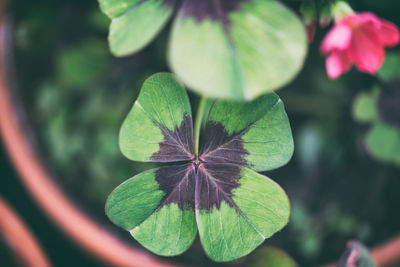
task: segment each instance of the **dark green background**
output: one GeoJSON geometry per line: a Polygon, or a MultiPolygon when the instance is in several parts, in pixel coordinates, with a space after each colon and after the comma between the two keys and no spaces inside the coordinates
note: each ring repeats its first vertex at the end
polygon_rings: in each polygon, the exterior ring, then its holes
{"type": "MultiPolygon", "coordinates": [[[[365,154],[361,142],[367,128],[356,123],[351,117],[351,107],[354,96],[359,92],[369,88],[376,82],[374,78],[353,70],[338,82],[331,82],[325,77],[324,60],[317,49],[326,31],[318,29],[315,41],[311,46],[304,70],[290,86],[278,92],[286,106],[297,144],[299,140],[298,136],[305,125],[317,126],[324,132],[325,136],[317,167],[302,169],[300,155],[296,152],[290,164],[278,170],[267,173],[286,189],[292,202],[300,200],[305,203],[310,214],[309,219],[314,220],[312,227],[322,229],[324,236],[324,251],[319,251],[318,256],[306,256],[298,244],[299,240],[313,241],[316,234],[297,229],[295,225],[289,225],[277,236],[268,242],[282,247],[304,266],[313,263],[320,263],[338,259],[344,248],[345,240],[355,237],[354,233],[344,233],[338,238],[333,226],[337,221],[330,222],[325,210],[331,202],[339,200],[340,211],[358,222],[367,222],[375,226],[379,231],[366,241],[372,244],[378,243],[399,232],[400,218],[398,211],[399,202],[400,173],[398,168],[376,162],[365,154]],[[320,84],[322,88],[315,88],[315,84],[320,84]]],[[[28,22],[34,34],[27,50],[17,51],[16,58],[19,86],[24,95],[24,105],[31,107],[35,105],[35,98],[43,81],[54,80],[57,75],[56,62],[59,52],[80,42],[93,32],[88,25],[87,18],[89,11],[97,9],[97,1],[67,0],[49,0],[29,1],[15,0],[10,5],[10,18],[16,28],[22,23],[28,22]]],[[[0,195],[10,203],[30,227],[52,262],[56,266],[101,266],[101,263],[94,259],[76,245],[50,221],[33,200],[20,181],[1,146],[0,151],[0,195]]],[[[145,77],[154,72],[168,70],[165,60],[165,45],[169,30],[165,30],[154,43],[137,55],[121,60],[112,59],[111,66],[134,70],[119,74],[132,90],[112,88],[119,81],[107,81],[108,90],[114,89],[120,92],[130,92],[132,98],[128,102],[132,103],[139,87],[145,77]]],[[[400,26],[400,2],[392,0],[357,0],[349,2],[355,10],[362,11],[370,10],[400,26]]],[[[68,88],[73,88],[69,101],[79,107],[80,95],[90,96],[92,92],[74,88],[70,85],[62,85],[68,88]]],[[[14,266],[8,250],[0,240],[0,266],[14,266]]],[[[43,137],[39,136],[39,143],[43,145],[42,154],[46,156],[47,167],[52,163],[48,146],[43,141],[43,137]]],[[[101,203],[93,208],[96,217],[103,221],[108,222],[102,212],[102,200],[96,200],[101,203]]],[[[132,175],[139,172],[140,166],[134,165],[120,156],[122,165],[132,167],[132,175]]],[[[42,130],[43,126],[31,111],[30,118],[34,128],[42,130]]],[[[198,243],[189,252],[186,260],[200,251],[198,243]]],[[[107,31],[99,30],[94,35],[105,41],[107,31]]],[[[294,8],[299,7],[299,1],[285,1],[294,8]]],[[[57,172],[66,174],[70,170],[61,171],[61,167],[53,165],[57,172]]],[[[77,132],[82,131],[84,137],[86,128],[77,128],[77,132]]],[[[127,177],[115,175],[115,179],[122,180],[127,177]]],[[[128,239],[129,234],[122,231],[119,233],[128,239]]],[[[82,198],[82,193],[73,196],[78,200],[82,198]]],[[[196,104],[196,97],[191,95],[193,103],[196,104]]],[[[120,112],[121,119],[125,116],[125,112],[120,112]]],[[[295,150],[300,152],[300,147],[296,145],[295,150]]],[[[90,188],[90,183],[84,185],[90,188]]],[[[82,165],[88,164],[84,160],[82,165]]],[[[88,152],[94,151],[91,147],[88,152]]]]}

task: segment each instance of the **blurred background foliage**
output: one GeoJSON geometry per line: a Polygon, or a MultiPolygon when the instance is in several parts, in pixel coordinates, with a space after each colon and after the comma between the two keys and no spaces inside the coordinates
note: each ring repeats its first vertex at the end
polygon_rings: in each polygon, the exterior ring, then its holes
{"type": "Polygon", "coordinates": [[[365,140],[365,145],[369,154],[374,158],[384,163],[392,164],[400,166],[400,53],[392,52],[387,55],[386,61],[378,73],[378,81],[368,93],[368,91],[359,93],[355,98],[353,105],[353,115],[356,120],[361,123],[370,124],[371,126],[366,135],[365,140]]]}
{"type": "MultiPolygon", "coordinates": [[[[377,245],[400,232],[399,195],[400,181],[400,54],[397,48],[390,51],[385,64],[376,78],[353,70],[336,81],[329,80],[325,72],[324,60],[319,53],[319,44],[328,29],[318,29],[303,70],[294,82],[278,92],[286,106],[295,139],[295,155],[286,167],[266,173],[270,177],[275,178],[287,192],[292,203],[291,223],[267,242],[285,250],[302,266],[324,263],[338,259],[348,239],[357,239],[369,246],[377,245]]],[[[19,92],[35,137],[33,141],[44,162],[75,201],[92,216],[123,238],[128,238],[125,233],[116,228],[105,217],[103,207],[108,194],[124,180],[155,165],[134,163],[124,158],[118,149],[118,132],[123,119],[136,98],[142,83],[152,73],[168,70],[165,53],[169,27],[162,32],[152,44],[136,55],[120,59],[112,57],[107,46],[108,18],[101,14],[96,1],[60,0],[23,1],[17,0],[10,4],[10,18],[13,24],[13,38],[16,78],[19,92]]],[[[392,1],[355,0],[349,2],[356,11],[373,11],[379,16],[400,25],[400,2],[392,1]]],[[[181,262],[201,265],[210,263],[203,254],[198,242],[185,254],[175,259],[181,262]]],[[[285,1],[297,11],[301,1],[285,1]]],[[[190,93],[192,103],[195,108],[199,97],[190,93]]]]}

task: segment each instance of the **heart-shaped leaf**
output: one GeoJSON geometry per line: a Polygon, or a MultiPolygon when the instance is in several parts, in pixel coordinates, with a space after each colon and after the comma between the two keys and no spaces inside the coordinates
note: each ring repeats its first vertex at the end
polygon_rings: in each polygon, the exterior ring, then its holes
{"type": "Polygon", "coordinates": [[[130,232],[135,239],[148,249],[160,255],[169,256],[181,254],[190,247],[196,237],[197,229],[195,220],[194,205],[194,169],[188,164],[175,166],[166,166],[144,172],[124,182],[113,191],[109,197],[106,204],[106,212],[108,216],[114,223],[130,232]]]}
{"type": "Polygon", "coordinates": [[[200,156],[203,160],[214,162],[223,162],[247,166],[257,171],[264,171],[273,169],[281,166],[287,163],[292,156],[294,147],[291,131],[288,119],[282,102],[276,94],[272,93],[261,97],[251,102],[239,104],[223,101],[216,102],[210,113],[205,128],[203,138],[203,144],[200,156]]]}
{"type": "Polygon", "coordinates": [[[249,169],[230,164],[223,164],[205,163],[198,168],[196,180],[195,200],[196,204],[196,219],[203,248],[212,259],[220,262],[233,260],[248,254],[264,241],[285,226],[288,222],[290,211],[289,201],[285,193],[280,186],[268,178],[249,169]]]}
{"type": "Polygon", "coordinates": [[[190,88],[204,95],[221,98],[240,99],[253,99],[261,94],[274,90],[288,83],[301,69],[307,49],[306,34],[301,21],[288,9],[278,1],[272,0],[201,0],[184,0],[173,26],[169,49],[169,60],[172,68],[190,88]]]}
{"type": "Polygon", "coordinates": [[[288,198],[283,190],[272,180],[255,172],[247,167],[259,170],[265,170],[277,167],[287,162],[293,151],[293,143],[287,117],[282,103],[275,94],[269,94],[249,103],[235,104],[217,101],[211,108],[203,130],[199,154],[194,153],[193,130],[189,100],[183,88],[171,74],[161,73],[152,76],[146,80],[135,104],[121,127],[120,138],[121,151],[130,159],[144,161],[167,162],[182,161],[181,165],[165,166],[142,173],[124,183],[112,192],[106,204],[106,213],[114,223],[129,231],[142,245],[157,254],[170,256],[179,254],[186,250],[193,241],[196,234],[196,222],[198,227],[202,244],[207,254],[215,261],[230,261],[248,254],[266,239],[282,228],[288,221],[290,210],[288,198]]]}
{"type": "Polygon", "coordinates": [[[152,76],[146,80],[136,102],[123,123],[120,133],[120,148],[123,154],[128,158],[135,161],[170,162],[189,160],[194,158],[193,130],[190,104],[186,93],[182,85],[171,75],[167,73],[160,73],[152,76]]]}
{"type": "Polygon", "coordinates": [[[99,0],[100,6],[103,12],[112,20],[109,33],[109,40],[110,48],[114,55],[119,56],[124,56],[136,52],[144,47],[156,36],[166,23],[172,14],[175,0],[99,0]]]}

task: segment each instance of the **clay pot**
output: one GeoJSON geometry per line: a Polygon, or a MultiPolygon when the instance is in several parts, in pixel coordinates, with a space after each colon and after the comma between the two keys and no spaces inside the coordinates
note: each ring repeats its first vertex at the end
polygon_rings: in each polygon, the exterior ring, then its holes
{"type": "Polygon", "coordinates": [[[43,252],[40,246],[36,240],[22,220],[8,204],[0,197],[0,236],[5,240],[6,244],[11,250],[15,256],[15,261],[19,263],[23,266],[40,266],[47,267],[51,266],[46,256],[43,252]]]}

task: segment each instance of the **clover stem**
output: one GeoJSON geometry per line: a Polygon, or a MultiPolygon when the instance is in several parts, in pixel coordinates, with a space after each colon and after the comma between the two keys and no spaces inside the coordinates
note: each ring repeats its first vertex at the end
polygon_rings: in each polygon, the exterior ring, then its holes
{"type": "Polygon", "coordinates": [[[194,133],[195,151],[196,157],[198,156],[199,148],[199,144],[200,132],[203,119],[206,108],[207,98],[203,96],[202,96],[199,103],[194,124],[194,133]]]}

